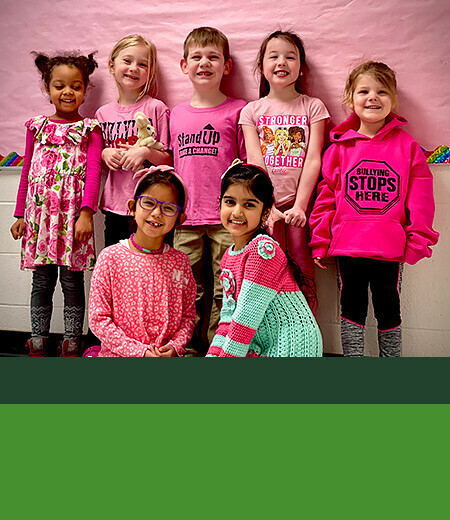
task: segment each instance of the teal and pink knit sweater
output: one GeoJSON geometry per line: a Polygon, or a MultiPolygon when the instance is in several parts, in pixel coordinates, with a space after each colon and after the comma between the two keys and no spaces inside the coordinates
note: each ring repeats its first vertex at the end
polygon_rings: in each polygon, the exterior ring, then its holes
{"type": "Polygon", "coordinates": [[[223,303],[220,321],[216,334],[208,351],[207,357],[244,357],[248,356],[267,357],[318,357],[322,355],[322,338],[317,324],[303,294],[299,289],[287,264],[287,257],[277,242],[267,235],[259,235],[240,250],[235,252],[233,245],[226,251],[221,262],[221,282],[223,289],[223,303]]]}

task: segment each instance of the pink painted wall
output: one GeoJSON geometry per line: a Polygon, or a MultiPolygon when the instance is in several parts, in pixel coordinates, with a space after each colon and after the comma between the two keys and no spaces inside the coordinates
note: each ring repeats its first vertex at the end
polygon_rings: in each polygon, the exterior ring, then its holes
{"type": "Polygon", "coordinates": [[[303,38],[311,68],[310,93],[324,100],[336,124],[346,116],[340,101],[345,80],[350,69],[361,60],[374,59],[387,62],[398,73],[400,112],[409,120],[408,129],[424,148],[430,150],[441,144],[450,145],[449,31],[450,4],[448,0],[323,0],[292,0],[288,2],[270,2],[266,0],[172,0],[109,0],[103,3],[90,0],[2,0],[2,22],[1,41],[0,152],[4,155],[14,150],[22,155],[24,148],[24,120],[39,113],[50,114],[51,109],[40,83],[39,77],[29,53],[34,50],[49,52],[78,49],[85,53],[96,49],[99,67],[92,77],[94,87],[89,93],[82,111],[85,116],[92,116],[97,107],[116,97],[115,85],[107,70],[107,57],[116,41],[127,34],[139,33],[151,39],[157,45],[161,79],[159,96],[170,108],[188,98],[191,92],[189,80],[181,73],[179,66],[184,38],[192,28],[202,25],[210,25],[221,29],[230,39],[234,68],[224,87],[227,93],[250,100],[257,98],[257,82],[253,72],[254,61],[261,41],[269,33],[280,28],[294,30],[303,38]]]}

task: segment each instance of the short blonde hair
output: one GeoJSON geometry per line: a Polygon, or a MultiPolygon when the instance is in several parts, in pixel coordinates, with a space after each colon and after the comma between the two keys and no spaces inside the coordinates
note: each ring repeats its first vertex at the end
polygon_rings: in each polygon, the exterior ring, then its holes
{"type": "Polygon", "coordinates": [[[196,44],[202,47],[209,46],[215,46],[222,49],[225,62],[229,60],[230,57],[229,44],[227,37],[219,30],[211,27],[200,27],[191,31],[186,38],[184,42],[184,56],[185,61],[188,57],[190,46],[196,44]]]}
{"type": "Polygon", "coordinates": [[[123,38],[115,45],[110,54],[109,59],[109,67],[113,69],[114,61],[120,52],[128,47],[140,45],[147,47],[148,51],[148,78],[138,97],[138,100],[147,94],[152,97],[155,97],[157,93],[158,73],[157,66],[157,53],[155,45],[149,40],[137,34],[129,35],[123,38]]]}
{"type": "Polygon", "coordinates": [[[343,99],[343,104],[350,105],[352,104],[353,95],[355,91],[358,78],[361,74],[369,74],[387,90],[391,98],[393,107],[395,107],[397,103],[397,85],[395,72],[385,64],[381,62],[368,61],[361,64],[352,70],[346,82],[343,99]]]}

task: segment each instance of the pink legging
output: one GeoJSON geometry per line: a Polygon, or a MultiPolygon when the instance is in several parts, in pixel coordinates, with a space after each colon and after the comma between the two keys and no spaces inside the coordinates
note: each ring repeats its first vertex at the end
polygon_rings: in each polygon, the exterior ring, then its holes
{"type": "MultiPolygon", "coordinates": [[[[308,221],[304,227],[298,227],[290,225],[286,225],[285,221],[281,219],[274,223],[272,236],[289,255],[300,267],[303,273],[313,280],[315,279],[315,269],[311,251],[308,245],[310,239],[310,235],[308,221]]],[[[290,208],[292,205],[277,208],[283,212],[290,208]]],[[[307,216],[309,219],[310,208],[308,208],[307,216]]]]}

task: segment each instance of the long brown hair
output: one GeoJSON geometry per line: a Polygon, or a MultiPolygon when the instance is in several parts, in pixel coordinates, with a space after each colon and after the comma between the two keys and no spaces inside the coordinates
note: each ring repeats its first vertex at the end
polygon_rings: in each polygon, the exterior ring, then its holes
{"type": "Polygon", "coordinates": [[[270,90],[270,86],[263,73],[263,62],[268,43],[273,39],[278,38],[284,39],[298,49],[301,66],[301,71],[295,83],[295,90],[299,93],[306,93],[306,85],[309,68],[306,59],[305,49],[301,38],[296,34],[292,32],[278,30],[267,36],[261,45],[257,58],[255,70],[260,74],[259,98],[269,95],[270,90]]]}

